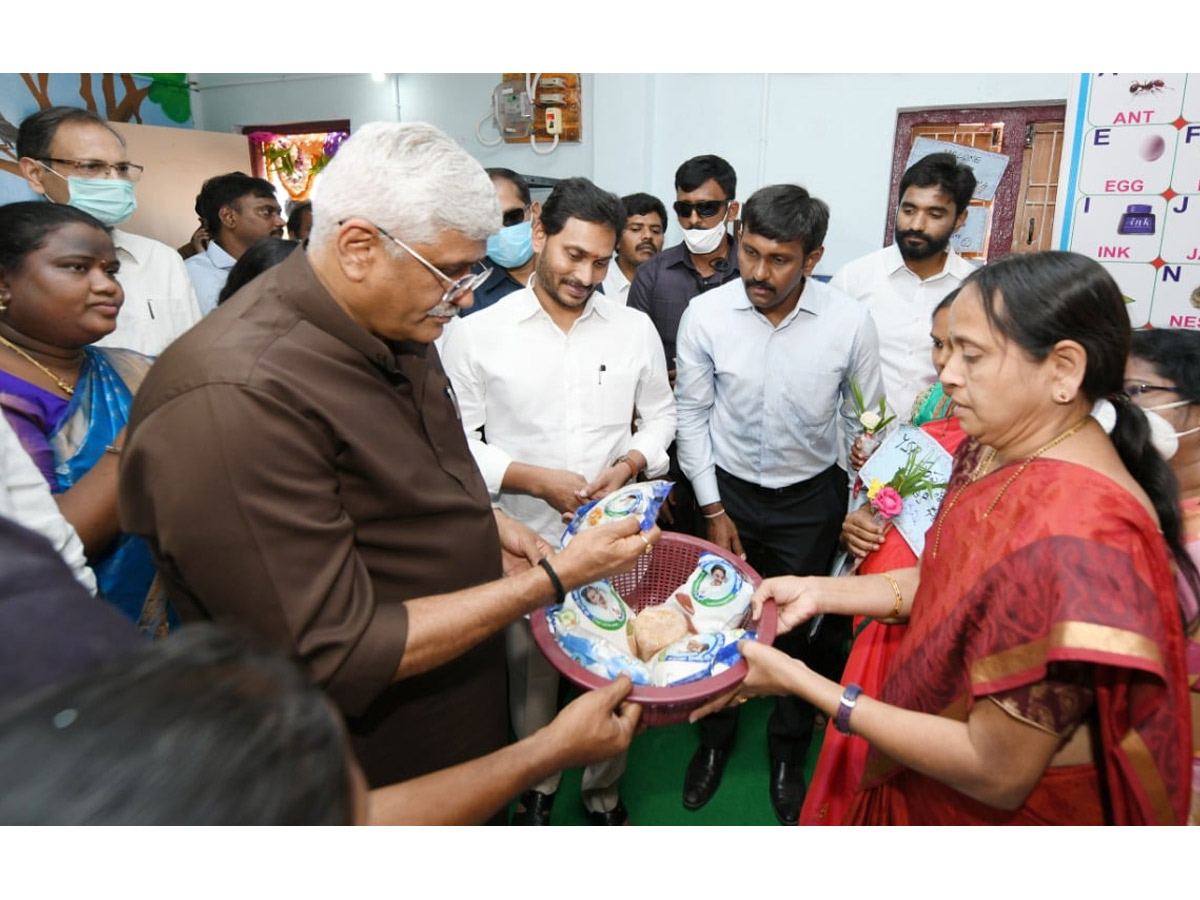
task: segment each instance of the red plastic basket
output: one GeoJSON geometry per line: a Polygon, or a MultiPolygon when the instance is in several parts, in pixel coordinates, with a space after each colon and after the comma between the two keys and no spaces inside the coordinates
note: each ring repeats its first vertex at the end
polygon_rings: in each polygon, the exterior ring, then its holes
{"type": "MultiPolygon", "coordinates": [[[[708,541],[665,531],[650,553],[640,556],[633,571],[612,577],[610,581],[627,604],[635,611],[663,602],[696,568],[701,553],[708,552],[720,556],[757,588],[762,578],[747,563],[708,541]]],[[[673,687],[634,686],[629,699],[643,706],[642,722],[650,727],[685,722],[690,712],[739,683],[747,675],[747,663],[740,661],[719,675],[673,687]]],[[[543,608],[530,616],[531,631],[537,646],[555,668],[571,682],[585,689],[595,689],[607,684],[608,680],[587,670],[564,653],[553,637],[543,608]]],[[[767,602],[757,629],[758,642],[771,645],[776,633],[776,611],[774,603],[767,602]]]]}

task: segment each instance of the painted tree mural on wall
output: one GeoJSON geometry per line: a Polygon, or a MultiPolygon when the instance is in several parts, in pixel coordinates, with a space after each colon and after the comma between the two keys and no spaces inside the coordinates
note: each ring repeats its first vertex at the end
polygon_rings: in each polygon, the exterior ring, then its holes
{"type": "Polygon", "coordinates": [[[190,99],[185,73],[20,73],[16,74],[0,74],[0,171],[19,176],[16,149],[17,130],[20,122],[35,111],[57,105],[81,106],[109,121],[188,127],[192,126],[190,99]]]}

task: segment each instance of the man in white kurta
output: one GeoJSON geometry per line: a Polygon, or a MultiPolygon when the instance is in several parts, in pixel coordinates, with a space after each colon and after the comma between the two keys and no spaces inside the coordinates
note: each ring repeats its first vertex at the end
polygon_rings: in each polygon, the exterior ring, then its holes
{"type": "MultiPolygon", "coordinates": [[[[666,449],[674,438],[676,418],[661,342],[649,318],[595,292],[605,275],[623,218],[618,199],[583,179],[567,179],[552,192],[533,231],[538,263],[531,285],[462,320],[448,332],[443,349],[444,364],[454,386],[472,452],[496,504],[556,546],[563,532],[562,515],[644,474],[652,478],[666,472],[666,449]]],[[[526,621],[509,628],[510,703],[517,735],[529,734],[552,719],[557,703],[557,674],[532,643],[526,621]]],[[[623,756],[584,770],[583,799],[596,824],[618,824],[626,817],[615,785],[625,765],[623,756]]],[[[518,821],[545,825],[560,776],[554,776],[523,798],[518,821]]]]}

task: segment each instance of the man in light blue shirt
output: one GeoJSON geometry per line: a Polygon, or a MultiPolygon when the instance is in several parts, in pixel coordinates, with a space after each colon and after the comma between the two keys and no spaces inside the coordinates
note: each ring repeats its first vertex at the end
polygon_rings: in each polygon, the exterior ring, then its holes
{"type": "MultiPolygon", "coordinates": [[[[745,559],[764,576],[827,574],[846,509],[847,475],[838,464],[840,441],[852,441],[862,430],[853,404],[852,381],[871,405],[883,395],[876,329],[867,309],[846,295],[810,277],[822,255],[829,214],[827,205],[796,185],[775,185],[758,190],[744,205],[737,248],[740,278],[694,298],[684,313],[677,338],[677,441],[680,465],[691,482],[706,522],[708,539],[745,559]]],[[[805,792],[802,769],[813,728],[814,707],[795,698],[780,698],[767,726],[772,763],[770,793],[776,816],[785,824],[796,823],[805,792]]],[[[717,788],[736,733],[736,712],[717,713],[701,721],[701,744],[685,777],[684,805],[691,809],[705,805],[717,788]]],[[[828,616],[812,641],[804,628],[778,638],[776,645],[831,678],[839,678],[844,658],[840,647],[849,634],[849,619],[828,616]]]]}
{"type": "Polygon", "coordinates": [[[206,179],[196,200],[195,209],[211,238],[204,252],[188,258],[185,263],[200,305],[202,315],[206,315],[214,309],[231,269],[244,252],[259,241],[269,237],[282,237],[285,223],[273,186],[265,179],[251,177],[239,171],[206,179]]]}

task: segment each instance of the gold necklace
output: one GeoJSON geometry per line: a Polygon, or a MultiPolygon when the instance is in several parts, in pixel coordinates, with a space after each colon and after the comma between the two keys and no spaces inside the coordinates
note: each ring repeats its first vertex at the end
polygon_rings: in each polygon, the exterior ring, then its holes
{"type": "MultiPolygon", "coordinates": [[[[1080,431],[1091,417],[1085,417],[1074,425],[1037,449],[1025,458],[1003,485],[984,513],[982,518],[987,519],[1007,490],[1023,472],[1031,462],[1080,431]]],[[[989,448],[973,471],[969,479],[960,486],[938,520],[932,556],[936,559],[940,546],[940,539],[944,522],[967,487],[986,474],[997,454],[995,448],[989,448]]]]}
{"type": "Polygon", "coordinates": [[[73,396],[75,390],[73,386],[69,384],[59,377],[47,367],[41,363],[23,349],[0,334],[0,342],[16,353],[37,368],[49,378],[65,393],[69,396],[73,396]]]}

